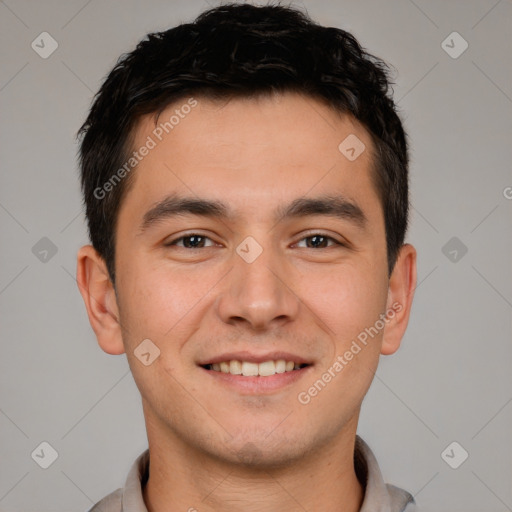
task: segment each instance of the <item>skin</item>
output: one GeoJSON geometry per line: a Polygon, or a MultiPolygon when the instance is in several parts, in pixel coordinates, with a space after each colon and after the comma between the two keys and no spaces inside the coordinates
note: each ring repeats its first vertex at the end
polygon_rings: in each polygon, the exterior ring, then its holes
{"type": "MultiPolygon", "coordinates": [[[[249,511],[316,510],[355,512],[361,507],[364,491],[356,476],[353,461],[355,435],[361,404],[376,370],[380,355],[392,354],[398,349],[409,319],[416,279],[416,250],[407,243],[401,249],[393,273],[388,277],[383,209],[371,179],[372,143],[366,129],[349,116],[343,116],[311,98],[289,93],[279,96],[214,102],[197,97],[198,104],[136,167],[133,184],[120,207],[116,236],[116,289],[110,282],[104,261],[89,244],[78,251],[77,281],[100,347],[109,354],[125,354],[142,397],[150,451],[150,477],[143,494],[148,510],[249,511]],[[313,363],[298,380],[271,392],[245,392],[220,382],[197,364],[222,353],[241,350],[259,354],[280,350],[301,356],[313,363]],[[145,212],[171,193],[224,201],[235,211],[230,220],[189,215],[164,219],[144,231],[139,230],[145,212]],[[275,220],[274,209],[302,197],[313,197],[337,193],[358,204],[367,219],[364,229],[347,219],[321,215],[275,220]],[[308,390],[365,329],[397,302],[402,308],[306,406],[297,399],[299,393],[308,390]],[[337,148],[349,134],[355,134],[367,149],[352,163],[337,148]],[[143,339],[150,339],[161,350],[158,358],[146,367],[133,353],[143,339]],[[264,250],[254,262],[248,264],[235,250],[250,235],[264,250]],[[199,248],[165,244],[190,234],[203,235],[199,248]],[[316,234],[332,237],[315,246],[310,238],[316,234]]],[[[139,148],[156,127],[154,117],[147,116],[138,123],[134,147],[139,148]]],[[[167,119],[182,102],[170,106],[159,119],[167,119]]]]}

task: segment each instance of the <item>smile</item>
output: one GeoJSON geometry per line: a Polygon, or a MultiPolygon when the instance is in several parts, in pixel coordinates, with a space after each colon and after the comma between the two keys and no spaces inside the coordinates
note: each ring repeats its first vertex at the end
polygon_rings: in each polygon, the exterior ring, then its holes
{"type": "Polygon", "coordinates": [[[211,364],[203,365],[205,369],[217,372],[248,377],[265,377],[294,371],[309,365],[296,363],[292,361],[287,361],[283,359],[277,360],[270,360],[259,363],[244,361],[234,360],[211,364]]]}

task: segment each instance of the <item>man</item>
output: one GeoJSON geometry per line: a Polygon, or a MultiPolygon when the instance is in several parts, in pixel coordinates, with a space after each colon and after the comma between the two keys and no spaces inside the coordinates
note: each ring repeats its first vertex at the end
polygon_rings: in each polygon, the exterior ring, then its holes
{"type": "Polygon", "coordinates": [[[101,88],[81,132],[81,175],[91,242],[78,252],[77,281],[100,347],[109,354],[125,354],[142,397],[149,447],[135,462],[125,484],[91,509],[96,512],[237,511],[413,511],[414,497],[398,487],[386,485],[370,448],[356,433],[361,404],[377,368],[379,356],[395,353],[407,326],[416,280],[416,249],[404,243],[408,210],[408,160],[405,134],[389,95],[385,63],[363,51],[353,36],[341,30],[319,26],[297,10],[280,6],[258,6],[230,4],[205,11],[196,21],[148,37],[118,62],[101,88]]]}

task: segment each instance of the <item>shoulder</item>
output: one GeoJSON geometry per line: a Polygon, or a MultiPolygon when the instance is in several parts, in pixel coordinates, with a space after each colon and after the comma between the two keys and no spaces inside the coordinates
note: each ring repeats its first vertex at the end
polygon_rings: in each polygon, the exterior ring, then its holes
{"type": "Polygon", "coordinates": [[[106,496],[97,503],[85,512],[122,512],[122,494],[123,490],[124,489],[120,488],[106,496]]]}

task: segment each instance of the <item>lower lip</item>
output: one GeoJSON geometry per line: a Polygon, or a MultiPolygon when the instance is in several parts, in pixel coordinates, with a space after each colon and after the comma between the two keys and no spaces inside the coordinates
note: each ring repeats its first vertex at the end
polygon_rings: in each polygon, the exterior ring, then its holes
{"type": "Polygon", "coordinates": [[[311,370],[311,365],[299,369],[270,376],[260,376],[248,377],[206,369],[201,367],[201,369],[217,382],[230,388],[248,394],[258,394],[271,392],[281,390],[286,387],[299,380],[311,370]]]}

